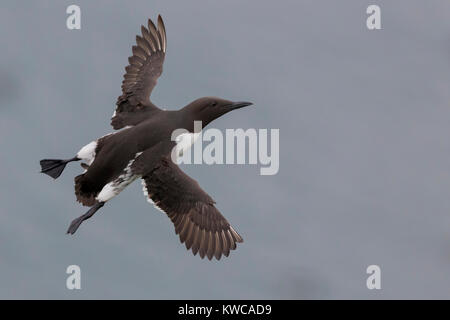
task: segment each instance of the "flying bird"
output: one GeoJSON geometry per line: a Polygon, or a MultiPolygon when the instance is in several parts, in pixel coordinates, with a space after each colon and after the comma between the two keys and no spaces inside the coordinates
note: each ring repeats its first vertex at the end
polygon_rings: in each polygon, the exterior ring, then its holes
{"type": "Polygon", "coordinates": [[[198,136],[194,130],[194,121],[201,121],[203,128],[217,118],[233,110],[251,105],[251,102],[235,102],[215,97],[206,97],[200,98],[175,111],[167,111],[159,108],[150,101],[150,95],[162,72],[167,44],[165,27],[162,19],[159,15],[156,26],[149,18],[147,27],[141,26],[141,35],[136,36],[136,44],[133,48],[122,84],[122,93],[117,99],[116,108],[111,120],[111,125],[116,131],[91,142],[85,146],[72,158],[64,160],[56,159],[44,159],[40,161],[41,171],[55,179],[59,177],[68,163],[82,160],[81,166],[85,169],[84,173],[75,177],[75,196],[81,204],[90,208],[85,214],[73,220],[67,230],[67,234],[74,234],[84,220],[91,218],[98,210],[136,179],[142,180],[144,194],[149,202],[162,211],[170,218],[181,241],[195,256],[198,252],[201,258],[207,257],[210,261],[214,256],[218,261],[222,255],[227,256],[243,239],[216,208],[215,202],[199,185],[196,181],[184,173],[172,160],[171,153],[173,149],[181,146],[180,153],[190,147],[198,136]],[[174,142],[171,137],[175,129],[183,129],[189,132],[180,135],[174,142]]]}

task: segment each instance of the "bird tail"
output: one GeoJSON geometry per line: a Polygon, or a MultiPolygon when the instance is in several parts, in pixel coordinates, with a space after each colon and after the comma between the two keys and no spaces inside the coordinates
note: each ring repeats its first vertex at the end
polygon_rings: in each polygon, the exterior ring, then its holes
{"type": "Polygon", "coordinates": [[[82,174],[75,177],[75,194],[78,202],[85,206],[91,206],[95,205],[96,201],[96,197],[101,190],[102,186],[91,182],[86,176],[86,174],[82,174]]]}
{"type": "Polygon", "coordinates": [[[65,168],[67,163],[72,161],[79,160],[77,157],[68,160],[52,159],[44,159],[40,161],[41,169],[41,173],[44,173],[55,179],[59,177],[65,168]]]}

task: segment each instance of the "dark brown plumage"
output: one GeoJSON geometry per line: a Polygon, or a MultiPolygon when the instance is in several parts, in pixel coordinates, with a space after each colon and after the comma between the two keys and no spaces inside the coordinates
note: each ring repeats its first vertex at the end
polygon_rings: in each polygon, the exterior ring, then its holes
{"type": "Polygon", "coordinates": [[[219,260],[222,254],[228,257],[230,250],[236,249],[236,243],[244,241],[240,235],[232,228],[228,222],[214,206],[215,202],[207,193],[202,190],[196,181],[188,176],[176,165],[169,159],[162,159],[159,165],[155,167],[149,175],[143,177],[144,185],[149,197],[154,203],[158,207],[165,212],[174,224],[176,234],[179,234],[180,241],[185,244],[188,250],[192,248],[194,255],[198,252],[202,258],[206,255],[210,259],[214,256],[219,260]]]}
{"type": "Polygon", "coordinates": [[[133,55],[128,58],[129,64],[125,69],[124,79],[122,83],[122,90],[123,94],[118,98],[115,114],[112,118],[111,124],[115,130],[120,129],[128,125],[135,125],[149,117],[154,113],[161,110],[153,105],[149,100],[150,95],[157,82],[158,77],[162,74],[167,42],[166,37],[166,32],[162,18],[158,15],[158,29],[149,18],[148,23],[148,29],[141,25],[142,36],[136,36],[136,46],[132,47],[133,55]]]}
{"type": "Polygon", "coordinates": [[[66,160],[45,159],[41,161],[42,172],[57,179],[68,162],[83,160],[82,166],[86,171],[75,178],[75,192],[78,202],[91,207],[87,213],[72,221],[67,233],[74,234],[83,221],[90,218],[108,201],[118,194],[134,180],[141,178],[144,186],[144,192],[150,202],[166,213],[173,223],[182,243],[195,254],[205,257],[220,259],[222,255],[228,256],[231,250],[236,249],[236,244],[243,241],[242,237],[234,230],[218,210],[210,196],[202,190],[196,181],[185,174],[172,160],[170,155],[176,144],[171,138],[173,131],[182,128],[192,134],[194,130],[194,121],[202,121],[202,127],[228,112],[252,104],[247,102],[234,102],[214,97],[199,98],[178,111],[165,111],[154,105],[149,99],[151,93],[162,71],[167,46],[166,33],[162,19],[159,15],[156,27],[150,19],[147,27],[141,26],[142,35],[136,37],[136,45],[132,47],[133,55],[128,59],[129,63],[122,84],[122,95],[118,97],[115,112],[111,120],[112,128],[121,130],[102,137],[88,144],[79,151],[76,157],[66,160]]]}

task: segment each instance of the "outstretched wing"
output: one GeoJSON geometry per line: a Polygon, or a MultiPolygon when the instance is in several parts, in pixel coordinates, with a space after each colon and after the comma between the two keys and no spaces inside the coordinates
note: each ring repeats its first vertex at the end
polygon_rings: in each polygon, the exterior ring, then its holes
{"type": "Polygon", "coordinates": [[[236,249],[236,243],[243,242],[242,238],[230,225],[214,205],[214,200],[204,191],[200,187],[196,181],[188,176],[176,165],[169,159],[164,159],[151,173],[143,177],[144,193],[150,202],[154,204],[157,208],[165,212],[174,224],[176,234],[178,234],[182,243],[185,243],[187,250],[192,249],[194,255],[198,254],[203,258],[206,256],[211,260],[214,255],[218,261],[222,254],[228,257],[230,250],[236,249]]]}
{"type": "Polygon", "coordinates": [[[158,77],[162,74],[163,65],[167,44],[165,27],[161,16],[158,16],[157,28],[149,18],[148,23],[148,29],[141,25],[142,36],[136,36],[136,45],[132,47],[133,55],[128,58],[129,64],[125,69],[124,79],[122,83],[122,95],[118,97],[116,110],[111,120],[111,124],[115,130],[128,126],[135,125],[152,116],[155,112],[162,111],[149,101],[150,95],[157,82],[158,77]]]}

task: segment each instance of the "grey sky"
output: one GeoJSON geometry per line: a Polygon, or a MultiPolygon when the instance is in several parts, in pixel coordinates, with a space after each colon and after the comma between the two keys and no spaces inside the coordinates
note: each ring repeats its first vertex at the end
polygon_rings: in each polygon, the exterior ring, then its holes
{"type": "Polygon", "coordinates": [[[0,298],[236,298],[364,298],[450,298],[450,88],[450,3],[446,1],[131,1],[6,1],[2,1],[0,16],[1,59],[0,64],[0,149],[0,298]],[[47,157],[69,157],[90,141],[113,130],[109,124],[133,40],[148,17],[155,19],[160,12],[167,27],[168,47],[163,74],[151,97],[157,105],[174,110],[201,96],[214,95],[233,100],[251,100],[256,107],[235,111],[209,125],[216,128],[280,128],[280,170],[277,176],[260,176],[258,166],[182,166],[217,201],[218,207],[246,241],[227,258],[217,262],[204,261],[186,251],[175,235],[170,220],[146,202],[139,183],[135,183],[83,225],[74,237],[64,235],[70,221],[87,210],[75,202],[72,178],[82,170],[78,165],[69,166],[58,181],[38,173],[38,160],[47,157]],[[82,6],[82,30],[66,30],[66,7],[73,2],[82,6]],[[379,4],[382,11],[382,31],[368,31],[365,25],[367,5],[379,4]],[[65,287],[67,265],[78,264],[82,270],[82,291],[68,291],[65,287]],[[365,268],[372,263],[382,268],[382,291],[367,290],[365,268]]]}

